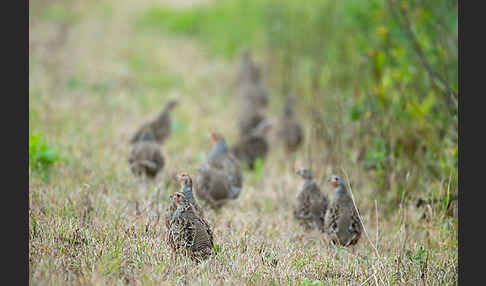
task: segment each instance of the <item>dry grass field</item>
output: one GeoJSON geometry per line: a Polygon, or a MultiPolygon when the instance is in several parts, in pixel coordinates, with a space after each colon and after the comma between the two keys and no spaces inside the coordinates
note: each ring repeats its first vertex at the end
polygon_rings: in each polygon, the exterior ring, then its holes
{"type": "MultiPolygon", "coordinates": [[[[263,167],[253,171],[244,170],[244,186],[241,196],[218,212],[207,210],[207,219],[213,228],[218,251],[216,255],[200,264],[172,255],[165,241],[166,230],[162,219],[170,194],[180,188],[173,176],[183,170],[194,176],[197,165],[204,161],[211,147],[208,134],[214,130],[223,133],[231,145],[237,138],[237,106],[234,84],[238,62],[215,56],[195,39],[161,32],[138,32],[134,23],[152,1],[74,1],[68,10],[60,1],[41,1],[31,3],[29,25],[29,129],[46,135],[48,143],[56,149],[61,157],[44,176],[29,167],[29,284],[35,285],[375,285],[457,285],[457,218],[436,206],[416,208],[415,201],[404,196],[398,207],[391,210],[375,193],[375,186],[361,164],[356,163],[357,149],[350,145],[351,151],[339,157],[338,164],[310,162],[309,153],[324,157],[329,150],[307,143],[297,152],[295,166],[288,164],[281,149],[273,148],[263,167]],[[332,197],[332,192],[325,180],[332,174],[340,174],[352,187],[352,194],[360,210],[366,231],[357,245],[349,248],[330,246],[317,231],[305,232],[292,218],[293,201],[302,182],[295,172],[298,167],[312,167],[323,191],[332,197]],[[162,148],[167,161],[166,166],[153,182],[145,182],[133,176],[128,168],[129,140],[140,124],[156,116],[168,98],[178,98],[181,102],[173,111],[173,133],[162,148]],[[425,211],[427,219],[421,219],[425,211]]],[[[296,107],[296,113],[303,123],[308,139],[311,130],[308,116],[303,107],[296,107]]],[[[276,118],[280,113],[282,100],[271,98],[269,117],[276,118]]],[[[447,182],[431,181],[431,185],[445,195],[448,191],[447,182]]],[[[160,1],[159,5],[177,5],[178,1],[160,1]]],[[[410,176],[420,176],[420,171],[411,171],[410,176]]]]}

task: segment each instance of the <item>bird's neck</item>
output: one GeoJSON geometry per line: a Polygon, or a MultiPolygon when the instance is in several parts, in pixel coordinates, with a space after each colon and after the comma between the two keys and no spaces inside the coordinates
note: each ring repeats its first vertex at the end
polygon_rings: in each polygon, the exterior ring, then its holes
{"type": "Polygon", "coordinates": [[[181,203],[180,203],[177,207],[175,211],[172,216],[171,220],[171,224],[174,220],[174,219],[180,216],[182,212],[188,211],[187,210],[187,202],[185,201],[181,203]]]}
{"type": "Polygon", "coordinates": [[[336,189],[334,195],[334,200],[337,200],[346,197],[348,197],[348,194],[346,189],[344,185],[340,184],[336,189]]]}
{"type": "Polygon", "coordinates": [[[312,183],[313,181],[313,179],[311,178],[308,178],[304,179],[304,185],[306,186],[312,183]]]}
{"type": "Polygon", "coordinates": [[[186,180],[184,183],[183,187],[182,185],[182,191],[185,196],[188,200],[190,200],[194,199],[193,193],[192,190],[192,182],[191,180],[186,180]]]}
{"type": "Polygon", "coordinates": [[[220,154],[225,153],[228,151],[228,147],[224,139],[220,139],[215,145],[212,150],[210,154],[210,158],[212,158],[217,155],[220,154]]]}
{"type": "Polygon", "coordinates": [[[169,114],[170,110],[169,106],[165,106],[163,110],[160,113],[158,117],[158,120],[160,120],[164,118],[169,114]]]}

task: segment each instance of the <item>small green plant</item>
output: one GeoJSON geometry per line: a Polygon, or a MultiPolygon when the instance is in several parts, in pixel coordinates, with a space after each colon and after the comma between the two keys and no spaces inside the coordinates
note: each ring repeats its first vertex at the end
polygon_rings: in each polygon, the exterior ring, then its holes
{"type": "Polygon", "coordinates": [[[323,285],[321,281],[317,280],[316,280],[312,282],[309,282],[311,281],[307,278],[305,278],[301,281],[300,285],[303,286],[319,286],[323,285]]]}
{"type": "Polygon", "coordinates": [[[425,250],[422,246],[417,250],[417,252],[410,258],[419,263],[423,263],[423,261],[425,258],[427,254],[426,248],[425,250]]]}
{"type": "Polygon", "coordinates": [[[254,163],[254,173],[257,179],[259,179],[261,176],[263,168],[263,162],[262,158],[257,158],[254,163]]]}
{"type": "Polygon", "coordinates": [[[29,167],[33,170],[39,172],[45,179],[48,174],[50,167],[55,163],[60,160],[60,156],[56,150],[48,144],[47,140],[43,134],[39,133],[29,133],[29,167]]]}
{"type": "Polygon", "coordinates": [[[213,248],[217,254],[218,253],[221,251],[221,246],[214,241],[213,242],[213,248]]]}

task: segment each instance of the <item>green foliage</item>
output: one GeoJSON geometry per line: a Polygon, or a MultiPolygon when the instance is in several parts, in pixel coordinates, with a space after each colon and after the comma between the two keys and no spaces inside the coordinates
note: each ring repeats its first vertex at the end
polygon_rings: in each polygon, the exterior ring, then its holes
{"type": "Polygon", "coordinates": [[[166,28],[172,32],[193,35],[199,31],[203,18],[203,8],[199,7],[190,9],[185,9],[181,11],[165,7],[152,7],[144,13],[137,23],[137,27],[143,29],[148,27],[157,28],[166,28]]]}
{"type": "Polygon", "coordinates": [[[381,170],[384,168],[384,162],[386,158],[386,142],[381,138],[375,138],[374,142],[371,147],[366,154],[365,161],[368,167],[371,167],[376,169],[381,170]]]}
{"type": "Polygon", "coordinates": [[[81,14],[79,12],[72,9],[61,2],[62,3],[53,3],[48,5],[41,10],[42,12],[40,16],[45,19],[54,22],[73,22],[77,21],[81,18],[81,14]]]}
{"type": "MultiPolygon", "coordinates": [[[[276,94],[284,94],[291,91],[306,99],[302,103],[310,105],[321,101],[326,107],[321,119],[336,130],[330,130],[328,134],[339,133],[338,128],[357,128],[351,132],[358,135],[359,140],[349,138],[355,145],[350,148],[365,149],[364,165],[376,175],[379,186],[386,187],[392,173],[405,173],[411,169],[416,169],[438,179],[448,178],[452,172],[453,186],[457,185],[457,165],[452,150],[457,149],[457,140],[440,134],[457,132],[457,96],[449,92],[457,92],[458,81],[457,26],[457,3],[445,2],[432,4],[416,0],[406,2],[397,0],[337,1],[308,0],[304,2],[264,0],[236,0],[232,1],[217,1],[210,5],[197,5],[187,9],[151,7],[141,15],[137,24],[143,30],[157,28],[198,38],[216,54],[232,57],[238,51],[245,48],[264,55],[269,85],[277,89],[276,94]],[[350,115],[341,118],[342,111],[350,115]]],[[[396,198],[404,191],[405,176],[395,176],[397,183],[396,198]]],[[[316,138],[327,142],[329,152],[340,152],[341,148],[328,138],[316,138]]],[[[259,173],[257,166],[255,174],[259,173]]]]}
{"type": "Polygon", "coordinates": [[[258,31],[261,27],[262,17],[262,9],[267,1],[247,0],[249,1],[220,1],[208,7],[207,5],[195,5],[190,8],[184,9],[161,7],[153,7],[144,12],[137,22],[135,26],[141,30],[152,29],[161,29],[180,34],[195,36],[204,41],[210,48],[214,52],[226,56],[232,56],[241,48],[249,45],[253,46],[257,41],[257,35],[258,31]]]}
{"type": "Polygon", "coordinates": [[[67,80],[67,88],[70,90],[75,90],[83,88],[84,86],[83,82],[81,81],[77,78],[73,76],[70,76],[67,80]]]}
{"type": "Polygon", "coordinates": [[[307,278],[304,278],[300,283],[299,285],[302,286],[320,286],[324,285],[321,281],[317,280],[316,280],[312,282],[309,282],[311,281],[307,278]]]}
{"type": "Polygon", "coordinates": [[[258,180],[259,179],[260,179],[262,174],[263,168],[263,159],[259,157],[260,158],[256,158],[254,162],[254,168],[253,172],[258,180]]]}
{"type": "Polygon", "coordinates": [[[214,241],[213,242],[213,248],[217,254],[218,253],[221,251],[221,246],[214,241]]]}
{"type": "Polygon", "coordinates": [[[109,82],[96,82],[98,83],[94,83],[91,87],[91,90],[94,92],[102,94],[107,94],[112,88],[112,84],[109,82]]]}
{"type": "Polygon", "coordinates": [[[40,133],[35,133],[29,132],[29,167],[33,169],[31,170],[38,171],[45,179],[48,174],[49,170],[53,164],[61,160],[61,158],[57,151],[53,147],[49,145],[44,135],[40,133]]]}
{"type": "Polygon", "coordinates": [[[417,249],[416,253],[411,256],[410,259],[420,264],[426,263],[425,262],[425,260],[428,254],[426,249],[422,246],[421,245],[419,249],[417,249]]]}

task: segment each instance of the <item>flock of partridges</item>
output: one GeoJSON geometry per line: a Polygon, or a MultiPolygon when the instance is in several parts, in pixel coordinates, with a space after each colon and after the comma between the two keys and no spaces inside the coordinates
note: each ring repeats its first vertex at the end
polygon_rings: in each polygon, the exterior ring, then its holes
{"type": "MultiPolygon", "coordinates": [[[[228,201],[237,199],[242,192],[244,179],[241,164],[247,165],[252,170],[257,159],[264,160],[269,150],[267,131],[275,125],[266,119],[264,111],[268,104],[268,93],[261,79],[261,68],[252,60],[249,52],[243,52],[238,79],[238,94],[241,100],[241,106],[238,120],[239,140],[232,146],[228,146],[222,134],[215,132],[210,136],[214,144],[206,162],[198,166],[194,179],[186,172],[182,172],[176,176],[181,186],[181,190],[170,195],[170,201],[165,214],[165,226],[167,230],[167,243],[176,254],[188,255],[197,262],[215,253],[214,248],[214,236],[210,225],[205,218],[204,209],[208,207],[215,209],[223,207],[228,201]]],[[[310,169],[304,168],[297,171],[296,175],[302,177],[304,182],[295,199],[293,214],[295,219],[307,230],[314,229],[320,230],[330,243],[346,246],[357,244],[363,229],[358,210],[349,194],[343,181],[339,176],[332,175],[328,180],[335,190],[332,201],[321,190],[314,180],[310,169]]],[[[171,98],[156,119],[141,126],[131,139],[132,149],[128,160],[132,174],[153,178],[164,168],[165,162],[161,149],[164,142],[171,134],[171,111],[179,102],[171,98]]],[[[294,98],[289,96],[286,100],[282,115],[275,127],[277,135],[287,154],[294,154],[302,144],[304,137],[303,130],[293,113],[294,98]]]]}

